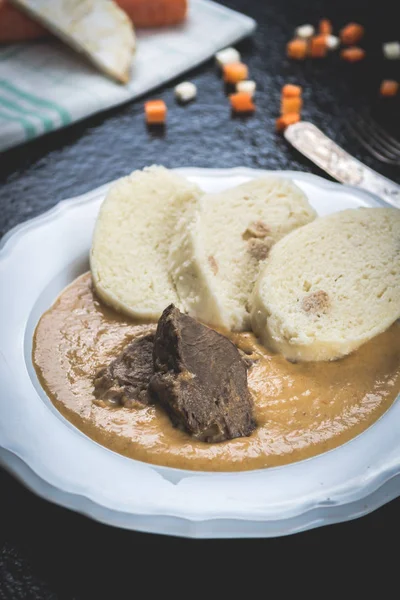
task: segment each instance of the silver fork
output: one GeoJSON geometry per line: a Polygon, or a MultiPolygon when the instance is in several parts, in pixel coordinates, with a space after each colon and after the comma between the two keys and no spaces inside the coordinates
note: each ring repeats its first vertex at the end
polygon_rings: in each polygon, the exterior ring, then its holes
{"type": "Polygon", "coordinates": [[[400,166],[400,142],[390,135],[380,126],[369,117],[359,116],[354,119],[352,123],[347,122],[347,127],[352,134],[365,149],[374,157],[384,163],[396,166],[400,166]]]}
{"type": "Polygon", "coordinates": [[[400,185],[378,173],[352,156],[339,146],[314,125],[308,122],[302,121],[290,126],[284,132],[285,138],[297,149],[337,180],[348,185],[356,186],[367,190],[373,193],[389,204],[400,209],[400,185]]]}

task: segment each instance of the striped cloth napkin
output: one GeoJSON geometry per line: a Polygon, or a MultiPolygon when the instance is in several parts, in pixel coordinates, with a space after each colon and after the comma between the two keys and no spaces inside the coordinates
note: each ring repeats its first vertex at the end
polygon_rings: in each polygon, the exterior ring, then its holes
{"type": "Polygon", "coordinates": [[[137,32],[137,51],[132,66],[131,82],[125,86],[112,81],[98,72],[82,58],[56,40],[50,40],[5,46],[0,49],[0,151],[46,133],[68,125],[89,115],[130,100],[173,78],[209,58],[218,50],[251,33],[255,27],[255,22],[250,18],[208,0],[191,0],[188,19],[184,24],[171,28],[156,30],[141,30],[137,32]]]}

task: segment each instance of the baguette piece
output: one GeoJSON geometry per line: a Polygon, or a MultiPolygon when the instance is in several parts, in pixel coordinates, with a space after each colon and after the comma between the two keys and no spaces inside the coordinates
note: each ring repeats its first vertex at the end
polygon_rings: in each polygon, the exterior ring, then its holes
{"type": "Polygon", "coordinates": [[[178,223],[176,233],[172,239],[169,261],[169,270],[184,309],[189,314],[208,324],[238,331],[250,328],[248,300],[260,268],[273,244],[292,230],[313,220],[316,216],[304,193],[290,180],[273,176],[269,176],[250,181],[235,188],[214,194],[207,194],[199,198],[195,204],[189,206],[178,223]]]}
{"type": "Polygon", "coordinates": [[[96,292],[103,301],[119,311],[133,317],[154,320],[158,319],[167,305],[174,303],[181,305],[168,274],[167,259],[170,240],[177,219],[186,205],[194,200],[200,192],[199,188],[182,177],[162,167],[153,166],[140,171],[136,171],[112,185],[102,206],[96,223],[91,250],[91,271],[96,292]]]}
{"type": "Polygon", "coordinates": [[[384,331],[400,317],[400,211],[394,208],[361,208],[346,210],[323,217],[290,234],[273,248],[268,261],[260,275],[254,289],[252,300],[252,327],[264,344],[293,361],[324,361],[337,359],[350,353],[375,336],[384,331]]]}

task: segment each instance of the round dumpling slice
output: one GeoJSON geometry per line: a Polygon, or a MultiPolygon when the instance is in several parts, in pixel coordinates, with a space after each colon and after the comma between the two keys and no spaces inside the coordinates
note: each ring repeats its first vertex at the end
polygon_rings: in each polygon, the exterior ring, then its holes
{"type": "Polygon", "coordinates": [[[238,331],[250,329],[249,297],[261,266],[265,261],[273,244],[291,231],[312,221],[316,216],[305,195],[291,180],[274,176],[256,179],[220,193],[203,195],[187,208],[178,223],[176,232],[172,239],[169,261],[169,269],[184,310],[192,316],[208,324],[238,331]]]}
{"type": "Polygon", "coordinates": [[[252,326],[264,344],[293,361],[324,361],[337,359],[350,353],[375,336],[384,331],[400,317],[400,211],[394,208],[361,208],[347,210],[322,217],[287,236],[274,246],[255,286],[252,299],[252,326]]]}
{"type": "Polygon", "coordinates": [[[198,187],[179,175],[162,167],[153,166],[133,173],[119,180],[112,185],[100,210],[93,237],[90,262],[95,289],[100,298],[115,309],[135,318],[155,320],[159,318],[166,307],[172,303],[181,307],[176,291],[168,273],[167,261],[171,238],[178,219],[186,207],[201,193],[198,187]]]}

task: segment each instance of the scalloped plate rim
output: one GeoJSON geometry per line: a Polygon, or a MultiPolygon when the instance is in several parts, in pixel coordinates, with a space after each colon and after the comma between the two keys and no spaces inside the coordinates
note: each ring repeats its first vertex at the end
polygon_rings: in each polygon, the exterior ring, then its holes
{"type": "MultiPolygon", "coordinates": [[[[365,506],[364,510],[358,508],[335,517],[329,517],[325,514],[313,519],[312,515],[316,512],[321,511],[327,513],[326,509],[343,508],[352,503],[362,502],[382,489],[400,474],[400,461],[391,464],[364,483],[364,487],[345,489],[338,488],[336,499],[328,503],[318,502],[303,504],[302,510],[285,517],[255,519],[252,515],[248,517],[231,515],[223,516],[192,516],[160,512],[136,513],[137,517],[150,517],[154,520],[175,519],[180,520],[180,526],[163,526],[159,522],[153,529],[112,522],[120,520],[111,517],[112,513],[116,513],[120,516],[125,513],[114,510],[86,494],[83,498],[108,513],[100,518],[94,510],[86,510],[76,502],[82,496],[75,491],[66,490],[40,476],[29,462],[29,457],[23,458],[11,449],[4,446],[5,453],[0,449],[0,461],[32,490],[43,497],[82,513],[102,522],[132,529],[192,537],[268,537],[278,535],[284,535],[323,525],[347,520],[374,510],[400,493],[400,488],[387,499],[382,492],[382,501],[376,500],[373,506],[365,506]],[[239,523],[261,522],[267,525],[271,521],[282,523],[282,530],[278,533],[258,532],[250,531],[226,532],[223,527],[215,527],[211,535],[202,531],[201,523],[232,521],[239,523]],[[20,461],[32,473],[30,485],[14,461],[9,459],[10,454],[20,461]],[[71,496],[75,501],[63,502],[60,497],[55,498],[54,490],[71,496]],[[300,520],[302,516],[304,522],[285,528],[285,521],[300,520]]],[[[174,170],[193,177],[226,177],[232,175],[252,178],[258,174],[273,174],[316,182],[321,186],[344,193],[348,191],[363,198],[385,206],[387,204],[375,195],[353,187],[339,184],[308,173],[292,171],[272,171],[239,167],[231,169],[214,169],[185,167],[174,170]]],[[[7,258],[13,247],[27,230],[39,227],[42,223],[59,218],[62,212],[96,200],[109,189],[110,182],[88,192],[67,200],[63,200],[45,213],[16,226],[7,233],[0,242],[0,262],[7,258]]],[[[230,473],[231,478],[236,474],[230,473]]],[[[131,518],[133,513],[128,513],[131,518]]]]}

